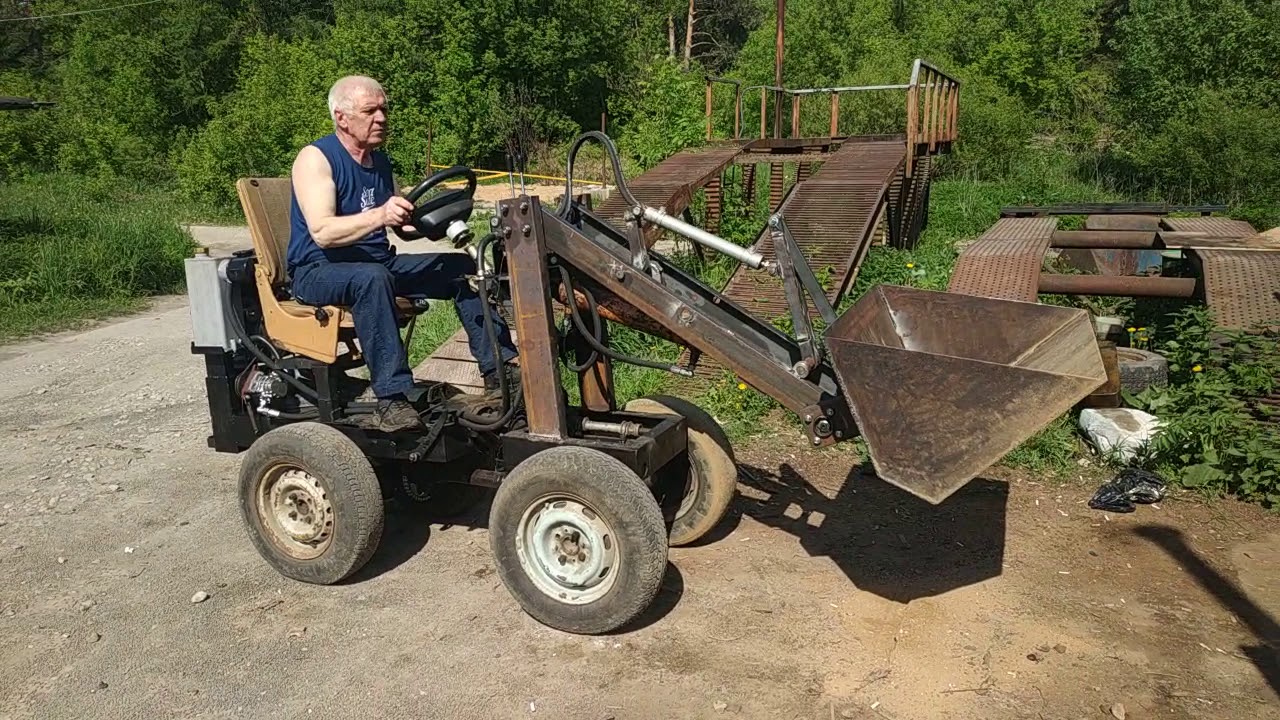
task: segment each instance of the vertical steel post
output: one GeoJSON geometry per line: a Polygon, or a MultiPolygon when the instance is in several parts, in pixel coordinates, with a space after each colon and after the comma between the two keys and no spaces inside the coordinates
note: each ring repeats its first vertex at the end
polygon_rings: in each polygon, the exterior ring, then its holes
{"type": "Polygon", "coordinates": [[[706,140],[711,141],[713,134],[712,110],[713,108],[713,82],[708,78],[705,88],[705,111],[706,133],[706,140]]]}
{"type": "Polygon", "coordinates": [[[552,294],[547,265],[548,259],[544,243],[543,216],[538,198],[522,195],[517,198],[500,200],[498,206],[508,263],[511,293],[513,299],[515,335],[519,338],[522,382],[529,435],[556,440],[567,436],[566,410],[562,398],[559,378],[556,334],[553,325],[552,294]]]}

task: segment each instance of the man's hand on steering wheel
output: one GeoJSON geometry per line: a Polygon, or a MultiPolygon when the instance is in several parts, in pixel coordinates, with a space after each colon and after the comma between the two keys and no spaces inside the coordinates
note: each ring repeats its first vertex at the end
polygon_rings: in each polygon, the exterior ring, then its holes
{"type": "Polygon", "coordinates": [[[408,192],[403,199],[411,208],[403,227],[395,231],[402,239],[411,240],[427,237],[432,240],[448,239],[459,247],[470,241],[471,233],[466,224],[473,208],[473,198],[477,183],[474,171],[464,166],[453,166],[432,175],[408,192]],[[463,178],[468,182],[464,188],[445,191],[428,197],[428,192],[443,183],[454,178],[463,178]]]}
{"type": "Polygon", "coordinates": [[[384,205],[379,208],[382,226],[398,228],[403,231],[414,231],[413,226],[408,222],[414,209],[414,204],[404,197],[398,196],[392,196],[384,205]]]}

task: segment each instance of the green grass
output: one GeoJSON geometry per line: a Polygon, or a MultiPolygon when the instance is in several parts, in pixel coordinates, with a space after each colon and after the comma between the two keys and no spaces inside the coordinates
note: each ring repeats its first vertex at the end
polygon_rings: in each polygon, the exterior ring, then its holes
{"type": "Polygon", "coordinates": [[[135,309],[144,297],[181,291],[183,286],[183,259],[191,253],[192,241],[176,220],[186,209],[167,195],[101,181],[83,181],[66,176],[46,175],[0,186],[0,342],[35,333],[74,327],[84,321],[135,309]]]}
{"type": "Polygon", "coordinates": [[[461,327],[461,323],[455,311],[453,303],[449,301],[432,301],[430,309],[417,318],[413,337],[408,348],[409,366],[414,367],[432,353],[461,327]]]}

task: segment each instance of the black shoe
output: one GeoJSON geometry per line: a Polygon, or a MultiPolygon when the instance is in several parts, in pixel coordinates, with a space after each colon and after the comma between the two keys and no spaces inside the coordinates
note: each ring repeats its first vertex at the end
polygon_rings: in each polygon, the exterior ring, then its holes
{"type": "MultiPolygon", "coordinates": [[[[521,385],[521,377],[519,365],[506,364],[502,367],[506,374],[508,390],[513,402],[519,403],[522,396],[521,385]]],[[[501,398],[501,388],[498,371],[493,371],[483,376],[484,383],[485,397],[499,399],[501,398]]]]}
{"type": "Polygon", "coordinates": [[[426,429],[416,409],[406,400],[402,398],[379,399],[374,415],[376,429],[388,432],[405,430],[426,429]]]}

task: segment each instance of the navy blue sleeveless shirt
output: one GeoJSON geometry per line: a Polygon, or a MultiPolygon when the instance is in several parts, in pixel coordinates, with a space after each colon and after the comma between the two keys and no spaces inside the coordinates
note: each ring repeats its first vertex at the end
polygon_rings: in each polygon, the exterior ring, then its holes
{"type": "MultiPolygon", "coordinates": [[[[385,204],[395,192],[391,166],[386,156],[378,151],[371,152],[372,166],[367,168],[356,162],[334,133],[311,143],[324,154],[330,166],[336,191],[336,211],[339,216],[354,215],[385,204]]],[[[314,242],[294,192],[291,201],[291,232],[286,259],[290,275],[299,267],[318,262],[384,262],[393,256],[384,226],[379,228],[357,242],[347,246],[324,249],[314,242]]]]}

